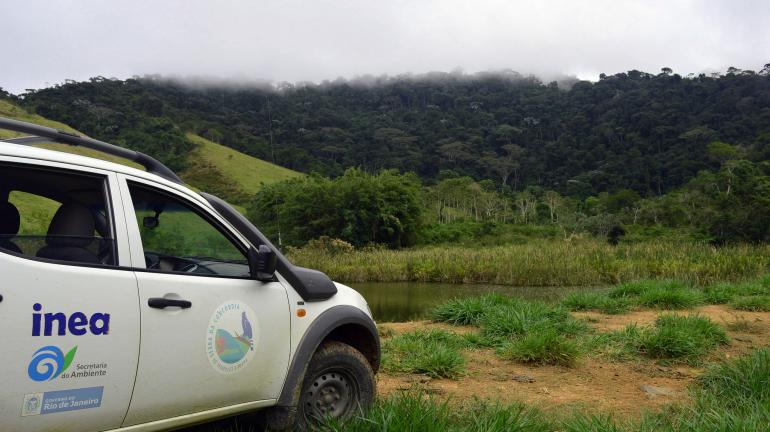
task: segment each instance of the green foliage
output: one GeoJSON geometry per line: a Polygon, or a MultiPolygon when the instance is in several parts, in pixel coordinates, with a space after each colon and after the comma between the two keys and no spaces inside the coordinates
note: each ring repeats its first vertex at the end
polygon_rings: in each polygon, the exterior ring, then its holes
{"type": "Polygon", "coordinates": [[[577,344],[573,341],[562,336],[552,329],[538,331],[528,333],[522,337],[504,343],[497,351],[503,358],[518,361],[525,363],[550,364],[569,366],[574,365],[580,354],[577,344]]]}
{"type": "Polygon", "coordinates": [[[702,294],[696,290],[682,287],[660,286],[644,291],[639,297],[639,303],[644,306],[665,309],[688,309],[702,303],[702,294]]]}
{"type": "Polygon", "coordinates": [[[444,322],[456,325],[478,325],[482,315],[495,306],[509,304],[512,302],[511,298],[495,293],[482,296],[454,299],[437,306],[432,313],[432,319],[437,322],[444,322]]]}
{"type": "Polygon", "coordinates": [[[611,298],[604,294],[596,293],[576,292],[568,294],[562,301],[561,304],[573,311],[598,310],[606,314],[621,314],[630,310],[633,305],[631,299],[625,297],[615,298],[611,298]]]}
{"type": "Polygon", "coordinates": [[[693,363],[701,362],[704,356],[719,345],[727,344],[728,339],[724,331],[716,324],[707,318],[696,315],[684,316],[669,314],[665,314],[658,317],[653,329],[640,332],[637,342],[639,351],[648,357],[693,363]]]}
{"type": "Polygon", "coordinates": [[[654,325],[650,327],[641,327],[635,324],[631,324],[620,330],[601,334],[586,342],[586,349],[593,350],[611,358],[622,360],[628,360],[640,355],[656,359],[679,363],[698,364],[702,363],[706,356],[717,347],[728,343],[727,336],[722,328],[707,318],[697,315],[686,316],[670,314],[664,314],[659,316],[654,325]]]}
{"type": "Polygon", "coordinates": [[[745,297],[738,297],[729,304],[735,309],[747,311],[757,311],[766,312],[770,311],[770,296],[749,296],[745,297]]]}
{"type": "Polygon", "coordinates": [[[658,281],[652,280],[642,280],[633,282],[621,284],[612,289],[607,295],[612,299],[625,299],[645,307],[649,307],[667,309],[686,309],[691,308],[703,302],[703,294],[698,290],[690,288],[685,284],[679,281],[669,280],[658,281]]]}
{"type": "Polygon", "coordinates": [[[699,379],[702,390],[721,400],[723,404],[736,408],[740,406],[748,400],[763,403],[770,402],[770,351],[767,347],[755,350],[744,356],[728,361],[724,361],[708,369],[699,379]]]}
{"type": "Polygon", "coordinates": [[[744,160],[731,160],[725,162],[718,172],[702,172],[688,184],[685,193],[696,194],[701,197],[701,208],[696,224],[701,230],[709,235],[717,242],[740,241],[757,242],[768,241],[770,230],[770,166],[765,162],[760,164],[744,160]]]}
{"type": "Polygon", "coordinates": [[[420,330],[401,334],[385,340],[383,344],[383,369],[392,372],[424,374],[436,378],[458,378],[464,371],[465,361],[459,349],[468,346],[468,342],[463,338],[452,333],[439,330],[424,331],[420,330]]]}
{"type": "Polygon", "coordinates": [[[709,304],[725,304],[730,302],[736,294],[736,288],[734,284],[726,283],[718,283],[704,288],[704,301],[709,304]]]}
{"type": "MultiPolygon", "coordinates": [[[[662,227],[668,234],[716,242],[762,242],[770,240],[770,166],[767,161],[770,127],[760,114],[769,107],[770,78],[757,74],[730,74],[717,78],[675,79],[676,75],[629,72],[606,77],[597,83],[578,82],[567,91],[519,76],[437,74],[427,81],[385,77],[375,85],[357,86],[342,82],[326,85],[283,86],[279,90],[211,87],[198,89],[154,77],[122,81],[96,77],[87,82],[71,83],[0,100],[2,104],[14,100],[35,115],[66,123],[90,135],[153,155],[184,174],[193,183],[242,205],[259,189],[262,179],[290,177],[293,173],[271,164],[242,164],[243,153],[276,162],[285,167],[339,177],[351,166],[373,173],[389,168],[414,173],[429,184],[418,201],[428,228],[407,233],[402,230],[403,219],[391,212],[362,215],[354,211],[331,220],[319,216],[318,200],[333,198],[322,194],[301,210],[316,216],[316,225],[286,233],[289,246],[323,235],[342,238],[359,246],[371,241],[393,245],[424,243],[473,242],[486,245],[523,241],[527,238],[497,225],[515,224],[548,226],[544,236],[590,233],[604,238],[615,226],[662,227]],[[735,94],[753,94],[741,100],[741,110],[733,110],[735,94]],[[325,228],[327,222],[342,221],[342,225],[325,228]],[[477,225],[441,226],[472,221],[477,225]],[[379,219],[373,230],[367,218],[379,219]],[[592,112],[600,104],[602,116],[592,112]]],[[[261,197],[252,213],[277,235],[281,203],[275,203],[273,194],[261,197]]],[[[637,241],[650,233],[633,227],[624,241],[637,241]]]]}
{"type": "MultiPolygon", "coordinates": [[[[365,84],[344,81],[322,84],[281,85],[280,89],[213,86],[200,88],[157,77],[113,81],[100,77],[26,93],[22,102],[25,107],[53,120],[62,121],[99,139],[111,139],[154,119],[167,119],[183,129],[243,152],[296,170],[337,176],[353,165],[374,173],[385,167],[413,171],[425,179],[436,179],[443,170],[478,179],[491,178],[497,183],[521,192],[528,186],[557,187],[559,194],[580,197],[626,189],[642,195],[660,194],[684,184],[701,170],[718,168],[721,160],[740,156],[740,152],[721,151],[713,141],[748,144],[769,129],[764,115],[770,91],[770,78],[757,74],[729,74],[715,79],[704,75],[686,79],[676,75],[644,73],[636,70],[604,76],[599,82],[569,82],[562,88],[519,75],[434,73],[422,80],[405,77],[381,78],[365,84]]],[[[151,142],[156,154],[173,159],[173,152],[159,140],[151,142]]],[[[618,207],[627,206],[629,200],[619,200],[618,207]]]]}
{"type": "Polygon", "coordinates": [[[562,335],[574,336],[587,331],[587,324],[574,319],[567,310],[561,307],[538,302],[511,299],[512,301],[506,304],[502,304],[491,308],[479,318],[479,325],[483,335],[493,338],[502,340],[513,337],[517,337],[532,333],[553,330],[562,335]]]}
{"type": "MultiPolygon", "coordinates": [[[[630,289],[638,289],[633,281],[653,278],[674,279],[701,286],[720,281],[738,281],[764,274],[770,266],[770,245],[734,245],[717,248],[698,242],[676,243],[661,241],[622,245],[613,248],[602,241],[587,239],[569,242],[552,240],[535,240],[522,244],[476,248],[455,246],[425,247],[397,251],[378,249],[358,249],[354,253],[333,255],[314,250],[294,249],[289,251],[289,258],[299,265],[321,270],[336,280],[352,282],[369,281],[409,281],[463,283],[485,283],[522,286],[597,286],[620,283],[631,283],[630,289]]],[[[622,292],[616,292],[612,298],[623,297],[622,292]]],[[[643,283],[656,284],[652,281],[643,283]]]]}
{"type": "Polygon", "coordinates": [[[356,169],[348,169],[344,175],[332,180],[316,176],[294,179],[265,186],[257,195],[249,216],[270,237],[277,238],[280,231],[283,243],[290,245],[301,245],[309,240],[323,236],[342,239],[358,246],[374,243],[382,243],[394,247],[406,246],[414,243],[420,226],[422,209],[420,205],[420,182],[415,175],[400,175],[392,171],[385,171],[372,175],[356,169]]]}
{"type": "Polygon", "coordinates": [[[465,340],[472,345],[486,347],[496,347],[499,354],[504,358],[529,363],[573,365],[580,354],[576,342],[565,338],[585,334],[589,329],[584,322],[576,320],[562,307],[493,294],[483,296],[452,300],[437,307],[433,313],[433,320],[455,324],[480,326],[481,333],[466,335],[465,340]]]}
{"type": "Polygon", "coordinates": [[[626,429],[621,427],[617,423],[611,416],[598,414],[577,412],[562,422],[562,430],[566,432],[620,432],[626,429]]]}
{"type": "Polygon", "coordinates": [[[567,295],[561,303],[566,307],[573,311],[584,311],[588,310],[599,309],[607,297],[601,293],[581,292],[575,292],[567,295]]]}
{"type": "Polygon", "coordinates": [[[428,396],[414,392],[398,394],[378,401],[368,414],[357,416],[347,422],[329,421],[322,425],[322,430],[361,432],[400,432],[404,431],[447,432],[458,432],[462,431],[475,432],[506,431],[515,432],[554,432],[553,425],[537,410],[519,403],[505,406],[481,401],[459,408],[450,405],[448,401],[440,401],[428,396]]]}

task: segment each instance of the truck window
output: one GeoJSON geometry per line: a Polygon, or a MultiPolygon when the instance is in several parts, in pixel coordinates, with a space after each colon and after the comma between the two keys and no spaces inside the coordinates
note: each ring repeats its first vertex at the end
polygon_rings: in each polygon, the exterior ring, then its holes
{"type": "Polygon", "coordinates": [[[144,251],[145,268],[163,272],[213,276],[246,277],[250,276],[247,258],[242,248],[237,246],[221,227],[208,219],[202,211],[196,210],[195,206],[171,195],[130,181],[129,187],[144,251]]]}
{"type": "Polygon", "coordinates": [[[106,177],[79,172],[13,164],[15,165],[0,165],[0,251],[60,262],[111,266],[116,265],[115,243],[112,228],[112,219],[107,202],[106,177]]]}

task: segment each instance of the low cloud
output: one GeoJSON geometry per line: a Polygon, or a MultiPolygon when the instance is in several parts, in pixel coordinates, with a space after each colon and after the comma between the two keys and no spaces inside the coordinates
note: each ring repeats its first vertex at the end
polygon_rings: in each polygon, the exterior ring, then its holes
{"type": "Polygon", "coordinates": [[[299,82],[413,73],[462,70],[467,73],[509,69],[550,79],[572,75],[584,79],[597,79],[600,73],[612,74],[632,69],[656,72],[664,65],[683,75],[713,70],[723,71],[729,66],[757,70],[770,61],[770,3],[762,1],[617,1],[603,0],[584,2],[547,0],[535,2],[432,0],[356,1],[266,1],[140,0],[124,1],[73,0],[50,2],[39,0],[5,0],[0,5],[3,27],[0,86],[16,93],[72,79],[81,80],[97,75],[122,78],[148,74],[183,77],[211,77],[231,83],[299,82]]]}

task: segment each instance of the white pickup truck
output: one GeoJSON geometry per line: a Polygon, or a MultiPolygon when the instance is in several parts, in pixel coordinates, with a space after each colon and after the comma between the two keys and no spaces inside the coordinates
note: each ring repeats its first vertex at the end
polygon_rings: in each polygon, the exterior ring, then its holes
{"type": "Polygon", "coordinates": [[[262,410],[271,429],[303,428],[320,417],[344,418],[366,408],[373,401],[381,351],[377,330],[365,300],[356,291],[332,281],[321,272],[292,265],[256,227],[220,198],[191,190],[168,168],[145,154],[46,127],[0,118],[0,128],[31,136],[0,141],[0,405],[0,431],[161,431],[241,413],[262,410]],[[136,162],[147,171],[87,157],[33,147],[28,144],[51,141],[86,147],[136,162]]]}

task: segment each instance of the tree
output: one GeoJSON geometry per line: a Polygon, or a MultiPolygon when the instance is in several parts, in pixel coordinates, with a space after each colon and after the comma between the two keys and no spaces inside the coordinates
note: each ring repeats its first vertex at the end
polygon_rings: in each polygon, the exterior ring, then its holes
{"type": "Polygon", "coordinates": [[[396,248],[414,244],[421,224],[422,207],[421,186],[418,178],[411,174],[400,175],[392,171],[383,171],[373,176],[357,169],[349,169],[340,177],[333,180],[319,176],[294,179],[265,186],[256,196],[249,215],[270,236],[277,237],[279,224],[282,230],[282,236],[285,244],[297,246],[322,236],[341,239],[359,247],[374,242],[396,248]]]}
{"type": "Polygon", "coordinates": [[[551,223],[556,223],[558,214],[564,203],[562,196],[558,192],[552,191],[546,191],[543,196],[543,202],[545,203],[549,210],[550,219],[551,223]]]}
{"type": "Polygon", "coordinates": [[[526,224],[535,219],[537,215],[537,200],[535,196],[529,192],[526,191],[516,194],[514,201],[519,213],[519,221],[524,224],[526,224]]]}

